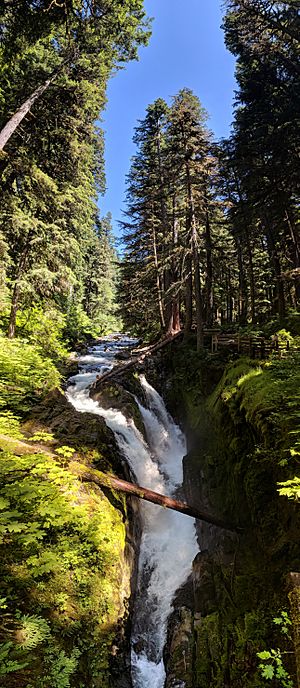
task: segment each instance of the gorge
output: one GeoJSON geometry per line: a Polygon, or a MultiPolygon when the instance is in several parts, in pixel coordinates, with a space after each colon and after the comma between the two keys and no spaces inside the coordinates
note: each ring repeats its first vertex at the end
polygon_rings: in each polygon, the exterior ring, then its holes
{"type": "MultiPolygon", "coordinates": [[[[249,687],[256,661],[254,649],[267,631],[264,608],[286,606],[287,592],[278,585],[289,566],[295,569],[298,560],[297,535],[298,516],[294,506],[278,502],[274,488],[270,489],[272,456],[264,461],[264,489],[257,490],[257,481],[261,481],[261,468],[258,464],[246,466],[243,455],[258,451],[258,430],[235,409],[233,415],[219,399],[223,396],[221,378],[227,363],[218,355],[199,363],[189,375],[184,370],[184,359],[189,350],[175,341],[154,355],[154,361],[140,365],[164,394],[176,416],[181,418],[189,437],[189,452],[184,461],[184,490],[190,504],[207,509],[217,517],[230,518],[243,526],[239,535],[203,522],[197,522],[198,546],[192,520],[151,505],[142,506],[142,532],[138,584],[135,596],[131,642],[132,680],[135,688],[207,685],[213,680],[219,681],[218,685],[238,685],[249,661],[249,687]],[[223,407],[220,427],[217,413],[216,402],[223,407]],[[211,397],[213,405],[209,410],[204,400],[211,397]],[[269,547],[270,523],[273,534],[273,545],[269,547]],[[239,640],[243,633],[246,653],[239,640]],[[284,552],[283,560],[278,564],[279,552],[284,552]],[[230,655],[223,654],[223,641],[230,655]],[[259,602],[260,594],[265,596],[264,603],[259,602]],[[218,470],[214,476],[213,464],[218,470]]],[[[115,435],[119,447],[139,483],[158,492],[182,497],[182,460],[187,450],[183,435],[170,417],[161,398],[141,372],[129,371],[116,383],[111,379],[105,383],[103,392],[89,392],[88,387],[99,373],[105,372],[114,365],[112,358],[119,347],[130,345],[130,340],[100,342],[79,360],[81,370],[68,389],[68,396],[77,409],[101,415],[115,435]]],[[[246,376],[262,372],[258,362],[250,364],[240,359],[230,365],[231,375],[241,379],[241,366],[246,376]]],[[[266,435],[262,444],[272,443],[266,419],[266,435]]]]}
{"type": "Polygon", "coordinates": [[[300,425],[299,56],[299,0],[215,0],[186,3],[162,0],[1,0],[0,11],[0,385],[0,688],[298,688],[300,684],[300,593],[299,498],[300,425]]]}
{"type": "MultiPolygon", "coordinates": [[[[65,367],[65,393],[55,386],[32,405],[22,423],[12,412],[4,416],[5,428],[0,435],[1,460],[0,486],[1,526],[5,545],[1,568],[6,625],[1,627],[3,655],[0,665],[5,687],[80,688],[216,688],[264,688],[263,670],[273,665],[256,655],[276,657],[288,686],[296,684],[299,583],[299,512],[296,502],[278,494],[278,483],[287,482],[291,470],[284,457],[297,451],[298,419],[294,406],[299,382],[297,351],[289,350],[284,356],[261,361],[223,350],[198,354],[192,342],[187,343],[178,335],[131,368],[122,364],[133,341],[120,334],[93,341],[65,367]],[[211,514],[211,520],[198,520],[115,491],[110,475],[186,502],[194,510],[211,514]],[[95,378],[113,367],[119,358],[118,375],[94,384],[95,378]],[[14,641],[7,645],[7,623],[14,641]],[[236,524],[234,529],[219,527],[223,523],[236,524]],[[288,630],[282,636],[281,625],[288,630]]],[[[35,370],[40,385],[50,383],[52,368],[45,369],[31,348],[23,343],[17,359],[16,344],[7,345],[7,366],[13,359],[18,386],[9,403],[20,403],[25,369],[35,370]]]]}
{"type": "MultiPolygon", "coordinates": [[[[132,675],[134,688],[163,688],[165,675],[162,655],[167,633],[166,626],[175,592],[185,581],[191,571],[192,562],[198,550],[193,522],[187,517],[161,510],[158,506],[147,504],[141,508],[142,532],[139,560],[139,573],[132,634],[132,675]]],[[[135,399],[145,428],[145,439],[134,424],[134,420],[125,416],[120,410],[103,408],[89,397],[89,385],[95,381],[97,373],[104,372],[113,362],[114,353],[134,342],[121,338],[116,340],[112,337],[91,348],[88,354],[79,358],[80,373],[71,379],[72,384],[67,391],[67,396],[77,410],[101,415],[115,435],[121,452],[140,483],[158,492],[172,495],[179,493],[182,483],[182,459],[186,451],[185,438],[168,413],[160,396],[142,375],[140,382],[147,407],[135,399]],[[87,372],[92,365],[93,373],[87,372]]]]}

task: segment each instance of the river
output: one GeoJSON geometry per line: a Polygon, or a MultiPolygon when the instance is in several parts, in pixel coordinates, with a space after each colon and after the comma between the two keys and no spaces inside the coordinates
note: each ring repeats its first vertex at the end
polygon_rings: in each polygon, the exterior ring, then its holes
{"type": "MultiPolygon", "coordinates": [[[[165,672],[163,660],[163,650],[166,640],[168,618],[172,610],[172,603],[176,590],[185,582],[191,571],[192,562],[198,551],[194,522],[190,517],[141,501],[142,535],[139,559],[139,574],[132,635],[132,680],[134,688],[163,688],[165,681],[165,672]]],[[[97,345],[91,347],[87,354],[78,357],[79,374],[71,378],[67,391],[68,398],[78,411],[89,412],[102,416],[115,435],[118,445],[140,484],[162,494],[173,496],[181,489],[180,496],[182,498],[182,459],[186,451],[185,437],[168,412],[160,395],[148,382],[144,376],[139,377],[148,404],[144,406],[136,399],[143,419],[147,441],[135,425],[133,419],[126,418],[122,412],[113,408],[105,409],[89,397],[89,389],[98,374],[102,374],[113,367],[116,354],[123,349],[135,344],[135,340],[121,335],[113,335],[102,339],[97,345]]],[[[185,688],[183,682],[178,688],[185,688]]]]}

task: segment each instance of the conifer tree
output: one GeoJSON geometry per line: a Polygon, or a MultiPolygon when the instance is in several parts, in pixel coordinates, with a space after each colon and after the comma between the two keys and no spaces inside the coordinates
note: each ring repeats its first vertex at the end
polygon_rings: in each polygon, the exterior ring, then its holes
{"type": "Polygon", "coordinates": [[[128,180],[127,209],[128,220],[123,223],[126,250],[122,268],[123,277],[121,298],[123,303],[123,315],[129,326],[134,326],[134,320],[139,328],[149,330],[150,322],[154,333],[158,327],[167,334],[177,333],[184,318],[187,333],[191,330],[193,319],[193,305],[195,301],[198,348],[202,347],[204,315],[210,324],[213,319],[213,295],[212,218],[215,212],[213,185],[214,158],[210,148],[210,137],[205,125],[206,113],[201,107],[198,99],[189,89],[183,89],[173,100],[170,110],[161,99],[148,107],[145,120],[138,126],[134,140],[138,147],[138,152],[133,161],[128,180]],[[201,282],[200,267],[202,267],[203,283],[201,282]],[[203,255],[203,266],[199,265],[203,255]],[[157,318],[158,312],[160,317],[159,324],[157,318]]]}
{"type": "Polygon", "coordinates": [[[240,228],[234,232],[239,235],[248,256],[251,296],[251,316],[253,322],[265,313],[278,314],[282,320],[288,307],[298,307],[300,294],[299,281],[299,237],[297,226],[299,219],[298,203],[299,195],[299,159],[296,152],[299,147],[299,128],[297,123],[300,100],[298,51],[299,47],[299,3],[288,1],[283,3],[260,0],[254,3],[249,0],[229,0],[227,4],[228,10],[224,20],[225,36],[228,47],[237,57],[237,78],[239,86],[233,136],[230,142],[231,154],[231,167],[234,171],[236,193],[235,206],[235,217],[240,228]],[[257,289],[255,257],[266,267],[263,278],[264,286],[257,289]]]}
{"type": "Polygon", "coordinates": [[[103,132],[94,124],[105,104],[106,83],[111,71],[136,56],[138,46],[145,43],[149,34],[141,0],[81,2],[51,3],[43,0],[12,3],[8,0],[1,3],[0,12],[2,29],[0,91],[0,128],[49,77],[51,81],[35,101],[31,112],[20,121],[7,142],[0,160],[2,183],[0,195],[1,211],[1,229],[5,246],[5,272],[11,297],[8,331],[11,338],[15,334],[19,313],[31,307],[57,308],[69,316],[74,306],[84,313],[85,322],[97,322],[103,328],[114,293],[114,261],[110,239],[99,236],[96,196],[104,190],[103,132]],[[97,259],[91,260],[93,252],[97,259]]]}

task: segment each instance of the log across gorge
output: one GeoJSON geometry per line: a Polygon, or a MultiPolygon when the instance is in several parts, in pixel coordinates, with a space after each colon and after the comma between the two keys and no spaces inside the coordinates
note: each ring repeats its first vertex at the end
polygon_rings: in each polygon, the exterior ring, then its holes
{"type": "Polygon", "coordinates": [[[85,466],[77,466],[83,480],[91,480],[101,485],[107,485],[139,496],[142,527],[136,600],[132,622],[131,655],[132,681],[134,688],[163,688],[165,681],[163,653],[167,635],[167,626],[175,593],[185,582],[191,573],[193,560],[199,551],[194,518],[208,516],[194,511],[185,501],[182,487],[183,475],[182,459],[186,452],[185,437],[168,412],[161,397],[141,374],[140,381],[143,391],[144,405],[135,399],[145,430],[145,437],[136,427],[134,420],[116,408],[102,408],[90,395],[90,387],[95,383],[97,375],[103,376],[114,368],[116,354],[126,347],[134,345],[133,341],[125,337],[115,336],[101,341],[79,358],[79,374],[70,379],[67,395],[77,410],[102,416],[110,429],[114,432],[117,443],[134,476],[132,484],[118,478],[101,473],[85,466]]]}

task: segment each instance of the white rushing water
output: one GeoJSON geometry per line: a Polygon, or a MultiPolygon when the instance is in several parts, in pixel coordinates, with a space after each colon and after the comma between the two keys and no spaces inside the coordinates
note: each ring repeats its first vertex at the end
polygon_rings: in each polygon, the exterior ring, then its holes
{"type": "MultiPolygon", "coordinates": [[[[177,589],[184,583],[191,571],[191,564],[198,551],[193,519],[150,503],[141,502],[143,529],[140,552],[138,590],[133,623],[132,644],[132,677],[134,688],[164,688],[165,674],[162,656],[167,633],[167,621],[172,609],[172,600],[177,589]]],[[[147,408],[137,401],[143,420],[147,439],[147,443],[132,420],[125,417],[123,413],[113,408],[103,409],[89,397],[89,387],[96,377],[112,367],[115,353],[135,341],[123,337],[116,340],[107,337],[97,346],[92,347],[88,354],[79,358],[80,373],[70,379],[67,395],[77,410],[91,412],[104,417],[107,424],[115,434],[119,447],[133,470],[140,485],[169,496],[174,495],[182,483],[182,459],[186,451],[185,438],[167,411],[162,399],[142,375],[140,379],[147,402],[147,408]]]]}

